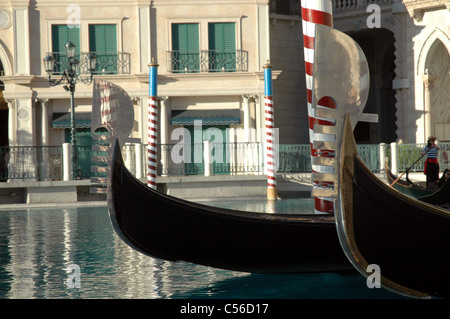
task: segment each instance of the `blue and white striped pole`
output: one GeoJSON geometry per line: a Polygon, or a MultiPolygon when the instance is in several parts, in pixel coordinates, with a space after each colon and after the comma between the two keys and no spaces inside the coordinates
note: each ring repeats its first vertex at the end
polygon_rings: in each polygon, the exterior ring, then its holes
{"type": "Polygon", "coordinates": [[[267,178],[267,200],[275,200],[279,197],[277,195],[276,184],[276,180],[275,157],[273,145],[274,133],[273,101],[272,96],[272,65],[268,62],[263,66],[264,70],[264,86],[265,92],[264,96],[265,102],[265,126],[266,144],[265,159],[267,178]]]}
{"type": "Polygon", "coordinates": [[[148,131],[148,165],[147,184],[151,189],[156,189],[157,161],[157,140],[158,118],[158,112],[157,108],[158,104],[157,95],[157,69],[159,65],[155,61],[152,57],[152,61],[149,65],[149,96],[148,131]]]}

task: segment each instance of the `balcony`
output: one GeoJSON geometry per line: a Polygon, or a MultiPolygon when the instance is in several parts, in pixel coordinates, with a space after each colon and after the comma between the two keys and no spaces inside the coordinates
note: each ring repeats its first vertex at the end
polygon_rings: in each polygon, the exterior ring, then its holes
{"type": "MultiPolygon", "coordinates": [[[[342,13],[344,14],[350,12],[366,12],[367,7],[372,4],[376,4],[383,8],[392,5],[393,0],[332,0],[333,13],[338,15],[342,13]]],[[[269,7],[270,13],[285,15],[296,16],[301,16],[301,8],[299,0],[270,0],[269,7]]],[[[417,0],[408,0],[412,2],[417,0]]],[[[437,2],[438,0],[434,0],[437,2]]]]}
{"type": "Polygon", "coordinates": [[[219,51],[211,50],[202,50],[198,51],[167,51],[167,70],[171,73],[194,73],[217,72],[248,72],[248,52],[241,50],[231,51],[223,50],[219,51]]]}
{"type": "MultiPolygon", "coordinates": [[[[97,58],[96,70],[94,71],[94,75],[119,74],[130,74],[131,70],[130,59],[130,53],[122,52],[90,52],[95,54],[97,58]]],[[[66,52],[52,52],[51,54],[55,60],[55,64],[54,75],[61,75],[68,66],[69,64],[66,52]]],[[[86,56],[90,53],[86,52],[82,52],[81,55],[75,56],[80,62],[79,66],[81,74],[89,73],[87,69],[86,60],[86,56]]]]}
{"type": "Polygon", "coordinates": [[[269,5],[270,14],[271,13],[295,16],[301,16],[301,9],[300,0],[270,0],[269,5]]]}
{"type": "Polygon", "coordinates": [[[381,6],[387,4],[392,4],[392,0],[333,0],[333,9],[335,10],[356,9],[366,9],[367,7],[368,6],[372,4],[376,4],[381,6]]]}

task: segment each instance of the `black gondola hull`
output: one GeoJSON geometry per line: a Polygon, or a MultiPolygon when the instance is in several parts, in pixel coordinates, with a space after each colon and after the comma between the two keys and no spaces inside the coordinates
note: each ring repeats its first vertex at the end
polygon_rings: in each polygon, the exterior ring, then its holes
{"type": "Polygon", "coordinates": [[[383,186],[375,181],[359,159],[355,159],[355,173],[353,191],[353,217],[355,241],[361,254],[369,264],[376,264],[380,266],[382,277],[394,279],[397,284],[431,295],[439,297],[450,297],[450,278],[448,274],[450,267],[450,217],[431,211],[421,205],[412,205],[406,200],[393,192],[386,192],[383,186]]]}
{"type": "Polygon", "coordinates": [[[316,215],[286,215],[255,213],[230,210],[197,204],[169,196],[151,189],[139,181],[125,168],[118,146],[116,146],[110,176],[111,185],[108,196],[110,215],[114,227],[121,237],[132,247],[148,255],[172,261],[180,260],[223,269],[255,273],[285,273],[308,272],[343,271],[354,270],[341,249],[333,217],[316,215]]]}
{"type": "Polygon", "coordinates": [[[423,298],[432,296],[446,298],[450,298],[450,277],[448,273],[450,266],[450,211],[405,195],[397,191],[377,178],[367,167],[358,155],[350,123],[346,116],[341,148],[340,192],[339,190],[340,208],[336,216],[339,236],[344,251],[359,272],[367,277],[372,274],[369,265],[377,265],[380,271],[381,286],[404,295],[423,298]]]}

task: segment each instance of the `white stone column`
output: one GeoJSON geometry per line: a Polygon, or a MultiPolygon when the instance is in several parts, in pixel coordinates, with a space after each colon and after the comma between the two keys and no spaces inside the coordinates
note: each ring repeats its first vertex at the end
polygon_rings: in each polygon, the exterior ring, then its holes
{"type": "Polygon", "coordinates": [[[139,47],[140,53],[140,72],[144,73],[148,71],[148,64],[152,57],[151,50],[151,34],[150,30],[152,29],[151,25],[152,21],[151,20],[150,5],[150,1],[145,1],[139,0],[138,3],[139,7],[138,8],[139,38],[140,43],[139,47]]]}
{"type": "Polygon", "coordinates": [[[41,105],[41,143],[42,149],[41,147],[40,170],[40,178],[43,180],[47,180],[49,170],[48,168],[49,166],[50,156],[48,147],[49,143],[49,124],[48,103],[49,99],[36,99],[36,101],[39,101],[41,105]]]}
{"type": "Polygon", "coordinates": [[[250,120],[251,118],[249,100],[249,96],[247,95],[242,95],[243,103],[244,121],[244,142],[248,143],[249,141],[250,143],[250,131],[251,125],[250,120]]]}
{"type": "Polygon", "coordinates": [[[433,86],[434,81],[437,79],[437,75],[426,74],[422,76],[422,77],[424,84],[424,136],[425,134],[424,138],[425,142],[429,136],[433,135],[434,128],[432,127],[431,106],[432,102],[431,97],[431,93],[433,86]]]}
{"type": "Polygon", "coordinates": [[[8,142],[10,147],[12,146],[17,146],[16,131],[17,124],[16,119],[16,109],[15,104],[16,104],[14,99],[8,99],[6,100],[8,107],[8,142]]]}
{"type": "Polygon", "coordinates": [[[30,73],[30,39],[29,20],[30,22],[28,4],[26,7],[25,4],[29,1],[17,1],[17,5],[14,0],[11,4],[13,5],[13,27],[14,37],[13,35],[14,43],[14,74],[29,75],[30,73]],[[18,7],[14,7],[15,4],[18,7]]]}
{"type": "MultiPolygon", "coordinates": [[[[15,101],[14,99],[8,99],[6,100],[8,107],[8,143],[10,148],[9,153],[8,164],[8,172],[11,177],[11,173],[15,173],[17,157],[16,150],[17,149],[11,148],[17,145],[16,132],[17,123],[15,101]]],[[[11,181],[10,177],[8,175],[8,181],[11,181]]]]}
{"type": "Polygon", "coordinates": [[[245,141],[243,152],[244,150],[244,166],[245,172],[248,172],[250,164],[249,162],[251,149],[250,150],[249,144],[251,140],[250,120],[251,118],[250,112],[249,97],[248,95],[242,95],[243,101],[243,106],[244,118],[243,122],[244,126],[244,143],[245,141]]]}
{"type": "Polygon", "coordinates": [[[169,162],[170,150],[168,149],[169,139],[169,134],[170,116],[169,118],[170,107],[168,102],[169,96],[160,97],[160,122],[159,120],[160,128],[160,134],[161,156],[162,172],[162,176],[167,176],[169,172],[169,162]]]}
{"type": "Polygon", "coordinates": [[[63,151],[63,157],[62,155],[63,161],[63,181],[70,181],[71,179],[71,174],[72,170],[71,163],[71,144],[69,143],[65,143],[62,145],[63,151]]]}
{"type": "Polygon", "coordinates": [[[139,179],[143,178],[143,154],[142,156],[143,150],[143,144],[141,143],[136,143],[134,144],[135,148],[135,158],[136,178],[139,179]]]}
{"type": "Polygon", "coordinates": [[[399,174],[398,173],[398,146],[397,142],[393,142],[389,145],[391,145],[391,172],[395,175],[399,174]]]}
{"type": "Polygon", "coordinates": [[[380,143],[379,146],[379,157],[380,165],[379,172],[381,173],[385,173],[385,166],[386,154],[386,150],[387,144],[385,143],[380,143]]]}
{"type": "Polygon", "coordinates": [[[49,118],[48,107],[49,99],[39,99],[39,100],[41,104],[41,117],[42,135],[41,139],[42,143],[42,146],[48,146],[49,144],[49,118]]]}
{"type": "Polygon", "coordinates": [[[204,163],[204,176],[211,176],[211,168],[212,164],[211,155],[211,141],[209,140],[205,140],[203,141],[204,149],[203,153],[204,155],[203,161],[204,163]]]}

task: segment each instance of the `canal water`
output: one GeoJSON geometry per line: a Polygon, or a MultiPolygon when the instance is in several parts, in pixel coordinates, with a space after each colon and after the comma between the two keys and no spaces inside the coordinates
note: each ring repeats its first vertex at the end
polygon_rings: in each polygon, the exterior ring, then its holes
{"type": "MultiPolygon", "coordinates": [[[[356,273],[339,274],[335,273],[325,273],[282,275],[259,275],[222,270],[183,262],[170,262],[148,257],[130,248],[115,233],[111,225],[106,206],[93,207],[39,208],[17,210],[0,210],[0,299],[104,299],[108,298],[121,299],[329,299],[333,298],[346,299],[362,298],[367,299],[382,299],[400,298],[400,296],[383,289],[369,289],[364,278],[356,273]]],[[[264,201],[248,201],[249,210],[269,209],[273,212],[293,212],[293,207],[309,209],[312,205],[309,198],[300,203],[296,200],[282,200],[283,206],[275,207],[264,201]]],[[[242,202],[240,206],[232,202],[210,203],[218,206],[243,209],[242,202]]]]}

